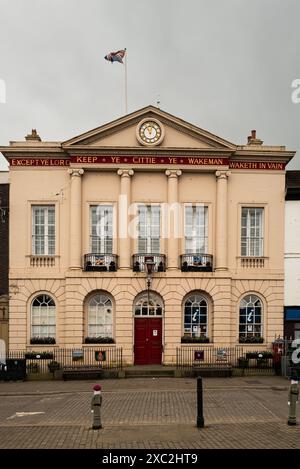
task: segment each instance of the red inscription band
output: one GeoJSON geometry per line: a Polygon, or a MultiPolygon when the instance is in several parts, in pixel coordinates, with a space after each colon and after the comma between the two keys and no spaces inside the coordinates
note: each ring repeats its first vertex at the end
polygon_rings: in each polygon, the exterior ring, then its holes
{"type": "Polygon", "coordinates": [[[84,164],[114,164],[121,165],[125,164],[134,165],[188,165],[199,166],[208,165],[219,166],[228,165],[228,158],[210,157],[187,157],[143,156],[84,156],[73,156],[71,159],[71,163],[84,164]]]}
{"type": "Polygon", "coordinates": [[[11,158],[10,161],[10,165],[13,166],[36,166],[43,167],[41,166],[48,167],[56,167],[69,166],[70,164],[70,160],[68,159],[50,158],[52,159],[42,158],[11,158]]]}
{"type": "Polygon", "coordinates": [[[233,161],[229,163],[229,168],[232,169],[246,169],[267,170],[284,170],[285,168],[286,163],[274,162],[271,161],[267,162],[257,162],[233,161]]]}

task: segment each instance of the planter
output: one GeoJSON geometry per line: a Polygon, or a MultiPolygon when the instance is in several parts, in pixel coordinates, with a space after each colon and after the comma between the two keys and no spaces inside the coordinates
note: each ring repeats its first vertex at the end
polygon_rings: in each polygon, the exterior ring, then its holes
{"type": "Polygon", "coordinates": [[[87,344],[110,344],[114,343],[114,339],[110,337],[87,337],[84,339],[84,343],[87,344]]]}
{"type": "Polygon", "coordinates": [[[30,344],[33,345],[51,345],[56,344],[56,342],[55,338],[51,337],[34,337],[30,339],[30,344]]]}
{"type": "Polygon", "coordinates": [[[197,337],[183,336],[181,339],[181,343],[194,344],[209,343],[209,338],[205,337],[197,337]]]}
{"type": "Polygon", "coordinates": [[[52,374],[53,373],[58,370],[60,369],[60,363],[56,361],[51,361],[48,365],[49,370],[52,374]]]}
{"type": "Polygon", "coordinates": [[[25,353],[25,359],[53,359],[53,353],[49,352],[27,352],[29,353],[25,353]]]}
{"type": "Polygon", "coordinates": [[[239,337],[239,343],[242,344],[254,344],[263,343],[264,341],[265,340],[261,337],[239,337]]]}
{"type": "Polygon", "coordinates": [[[248,359],[244,357],[239,357],[238,360],[238,366],[242,368],[247,368],[249,365],[249,359],[248,359]]]}

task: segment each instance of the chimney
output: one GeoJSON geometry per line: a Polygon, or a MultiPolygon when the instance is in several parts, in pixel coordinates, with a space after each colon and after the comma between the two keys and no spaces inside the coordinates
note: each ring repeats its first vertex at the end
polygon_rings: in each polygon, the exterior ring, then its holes
{"type": "Polygon", "coordinates": [[[251,130],[251,134],[252,135],[248,136],[248,140],[247,144],[250,145],[262,145],[263,143],[263,141],[257,138],[256,137],[256,130],[251,130]]]}

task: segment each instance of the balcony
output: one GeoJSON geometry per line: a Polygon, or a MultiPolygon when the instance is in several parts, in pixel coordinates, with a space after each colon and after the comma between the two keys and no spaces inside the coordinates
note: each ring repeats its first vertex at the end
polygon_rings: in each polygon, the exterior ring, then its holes
{"type": "Polygon", "coordinates": [[[147,260],[149,262],[154,262],[153,268],[153,272],[165,272],[166,268],[166,256],[162,254],[136,254],[132,256],[133,267],[132,267],[134,272],[147,272],[146,264],[147,260]]]}
{"type": "Polygon", "coordinates": [[[180,264],[182,272],[197,272],[201,271],[206,272],[212,272],[213,268],[213,256],[209,254],[194,253],[196,254],[185,254],[180,256],[180,264]]]}
{"type": "Polygon", "coordinates": [[[118,267],[118,256],[113,254],[105,254],[92,253],[84,255],[84,271],[100,271],[104,272],[106,271],[113,272],[117,271],[118,267]]]}

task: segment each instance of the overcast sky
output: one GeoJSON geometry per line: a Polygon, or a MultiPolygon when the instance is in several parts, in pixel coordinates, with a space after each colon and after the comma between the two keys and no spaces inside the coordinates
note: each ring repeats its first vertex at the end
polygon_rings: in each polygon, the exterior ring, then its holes
{"type": "MultiPolygon", "coordinates": [[[[292,81],[300,76],[300,0],[46,0],[0,0],[0,84],[3,79],[6,85],[6,103],[0,103],[0,145],[7,145],[10,140],[20,140],[35,127],[43,140],[65,140],[124,115],[124,70],[121,64],[104,61],[105,53],[127,47],[128,53],[128,95],[129,113],[150,104],[155,105],[159,94],[162,109],[237,144],[244,144],[251,129],[257,129],[257,136],[267,144],[280,144],[299,152],[287,169],[300,169],[300,105],[292,102],[292,81]]],[[[1,156],[0,169],[7,167],[1,156]]]]}

